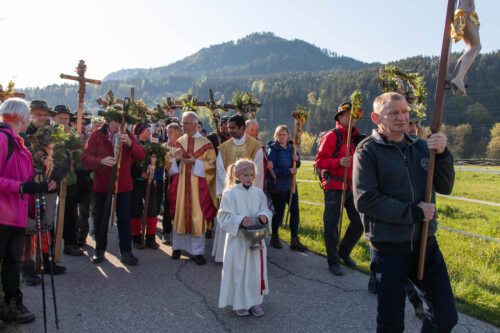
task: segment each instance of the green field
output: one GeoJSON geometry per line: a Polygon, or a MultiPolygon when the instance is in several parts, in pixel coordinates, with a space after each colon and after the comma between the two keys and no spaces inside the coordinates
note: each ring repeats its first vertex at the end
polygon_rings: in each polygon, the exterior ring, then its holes
{"type": "MultiPolygon", "coordinates": [[[[446,260],[458,306],[462,312],[491,323],[500,327],[500,317],[498,313],[500,306],[500,243],[460,234],[440,228],[437,235],[441,248],[446,260]]],[[[460,201],[449,198],[439,197],[437,205],[440,218],[439,222],[441,226],[457,229],[471,234],[493,238],[500,239],[500,207],[460,201]]],[[[304,162],[298,173],[301,220],[300,238],[313,251],[322,255],[326,255],[323,239],[323,223],[322,219],[323,209],[323,194],[314,175],[311,162],[304,162]]],[[[500,202],[500,175],[463,171],[457,171],[455,187],[451,195],[492,202],[500,202]]],[[[355,248],[351,256],[358,262],[360,271],[369,272],[369,250],[368,243],[362,239],[355,248]]],[[[289,233],[283,230],[279,235],[289,242],[289,233]]],[[[344,221],[348,221],[347,217],[344,213],[344,221]]]]}

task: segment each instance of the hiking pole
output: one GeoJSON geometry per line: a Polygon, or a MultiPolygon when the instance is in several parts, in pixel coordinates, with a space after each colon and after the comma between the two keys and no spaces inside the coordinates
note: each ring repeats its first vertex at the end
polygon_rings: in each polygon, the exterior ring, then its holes
{"type": "Polygon", "coordinates": [[[46,198],[44,194],[41,195],[42,200],[43,214],[43,220],[45,223],[45,232],[48,248],[48,258],[50,274],[52,294],[54,310],[55,320],[56,329],[59,330],[58,317],[56,297],[54,278],[53,270],[54,268],[53,256],[52,255],[53,247],[52,242],[49,242],[49,233],[48,226],[46,218],[46,198]]]}
{"type": "MultiPolygon", "coordinates": [[[[35,218],[37,233],[37,256],[41,255],[42,247],[42,236],[40,216],[40,198],[39,194],[35,194],[35,218]]],[[[44,332],[47,333],[47,325],[46,302],[44,276],[44,265],[42,259],[41,263],[42,275],[41,279],[42,291],[42,302],[43,310],[44,328],[44,332]]]]}

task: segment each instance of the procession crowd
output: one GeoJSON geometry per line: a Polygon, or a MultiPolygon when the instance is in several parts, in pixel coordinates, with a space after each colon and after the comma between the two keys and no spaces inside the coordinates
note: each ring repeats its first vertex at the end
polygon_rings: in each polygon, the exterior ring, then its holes
{"type": "MultiPolygon", "coordinates": [[[[284,247],[278,234],[288,209],[291,240],[289,249],[301,252],[308,250],[300,240],[299,188],[294,180],[301,163],[300,154],[294,149],[293,136],[284,124],[274,130],[274,139],[267,143],[259,141],[259,123],[238,114],[220,119],[220,128],[207,135],[196,113],[191,111],[184,112],[180,119],[171,116],[165,124],[144,121],[133,126],[124,126],[116,112],[102,112],[103,120],[85,117],[80,141],[84,147],[80,157],[71,149],[48,170],[47,152],[29,149],[44,123],[62,124],[66,133],[74,133],[76,117],[66,105],[57,105],[52,108],[43,100],[34,100],[29,104],[21,98],[9,98],[0,105],[0,251],[2,287],[5,297],[0,312],[2,321],[31,322],[36,318],[23,304],[20,285],[33,286],[41,283],[40,274],[64,274],[67,268],[54,262],[55,234],[59,222],[63,227],[63,254],[80,257],[90,236],[96,242],[92,259],[97,265],[105,260],[109,219],[117,225],[121,263],[132,266],[140,264],[132,250],[159,249],[158,237],[172,248],[172,260],[178,260],[184,253],[198,265],[205,265],[206,238],[214,238],[211,254],[222,266],[219,308],[231,306],[237,316],[262,316],[265,311],[262,298],[269,293],[266,238],[252,239],[252,233],[264,230],[271,233],[269,244],[276,252],[284,247]],[[63,222],[58,219],[57,201],[64,202],[63,222]],[[152,149],[155,144],[165,152],[164,156],[152,149]]],[[[370,242],[372,276],[368,289],[378,296],[377,332],[404,332],[404,311],[406,296],[414,306],[416,315],[423,319],[422,332],[450,332],[457,321],[457,314],[446,266],[435,237],[436,225],[435,192],[431,203],[425,202],[425,189],[431,149],[436,151],[434,191],[445,194],[451,193],[454,180],[453,158],[446,146],[446,137],[438,132],[423,140],[418,137],[419,123],[411,118],[405,97],[396,93],[385,93],[375,98],[371,119],[377,128],[369,135],[360,134],[351,117],[351,102],[342,103],[333,115],[334,128],[321,136],[315,163],[324,193],[324,236],[328,269],[335,276],[343,275],[342,263],[351,270],[357,267],[350,254],[363,233],[370,242]],[[416,279],[422,223],[429,221],[424,279],[416,279]],[[342,240],[338,227],[344,206],[350,221],[342,240]]]]}

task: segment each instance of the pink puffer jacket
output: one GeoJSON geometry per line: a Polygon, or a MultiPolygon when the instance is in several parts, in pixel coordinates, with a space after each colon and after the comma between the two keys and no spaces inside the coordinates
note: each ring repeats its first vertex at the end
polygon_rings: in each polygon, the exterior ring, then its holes
{"type": "Polygon", "coordinates": [[[25,194],[22,198],[19,192],[20,184],[31,180],[34,175],[34,168],[31,154],[25,146],[22,138],[10,128],[0,128],[5,133],[0,133],[0,224],[16,227],[26,227],[28,218],[28,211],[29,195],[25,194]],[[14,144],[14,149],[8,160],[7,159],[9,140],[6,134],[10,135],[14,144]]]}

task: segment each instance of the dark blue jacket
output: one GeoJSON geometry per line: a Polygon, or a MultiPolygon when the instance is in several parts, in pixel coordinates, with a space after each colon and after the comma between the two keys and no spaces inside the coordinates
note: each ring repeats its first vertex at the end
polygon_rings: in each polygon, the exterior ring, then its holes
{"type": "MultiPolygon", "coordinates": [[[[285,149],[281,146],[277,140],[274,140],[270,142],[269,141],[267,150],[268,160],[273,163],[273,170],[276,175],[276,181],[272,177],[268,177],[267,182],[267,189],[271,192],[285,192],[291,190],[291,182],[292,176],[289,169],[292,167],[293,161],[293,146],[291,141],[287,144],[287,148],[285,149]]],[[[295,164],[298,169],[301,163],[299,154],[299,161],[295,164]]]]}

